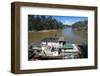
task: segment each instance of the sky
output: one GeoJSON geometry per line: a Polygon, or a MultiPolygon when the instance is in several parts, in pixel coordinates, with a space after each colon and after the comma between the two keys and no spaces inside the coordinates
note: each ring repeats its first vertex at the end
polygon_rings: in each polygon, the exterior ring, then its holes
{"type": "Polygon", "coordinates": [[[72,25],[74,23],[80,21],[88,20],[88,17],[84,17],[72,16],[52,16],[53,18],[63,23],[64,24],[72,25]]]}

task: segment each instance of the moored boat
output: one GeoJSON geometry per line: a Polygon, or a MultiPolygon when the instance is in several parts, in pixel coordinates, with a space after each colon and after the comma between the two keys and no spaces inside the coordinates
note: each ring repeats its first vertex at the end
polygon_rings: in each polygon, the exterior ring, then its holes
{"type": "Polygon", "coordinates": [[[34,54],[32,58],[35,58],[40,60],[44,60],[59,59],[71,59],[78,58],[80,53],[80,51],[77,45],[77,44],[68,43],[62,38],[63,39],[61,42],[60,38],[57,42],[57,39],[51,38],[51,40],[49,40],[47,39],[43,41],[43,39],[40,45],[42,46],[40,47],[33,47],[32,49],[34,52],[34,54]]]}

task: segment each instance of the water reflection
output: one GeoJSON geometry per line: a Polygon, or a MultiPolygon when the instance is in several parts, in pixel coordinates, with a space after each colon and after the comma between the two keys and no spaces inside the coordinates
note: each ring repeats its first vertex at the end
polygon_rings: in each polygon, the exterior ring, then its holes
{"type": "Polygon", "coordinates": [[[63,36],[68,43],[72,43],[81,44],[87,44],[87,32],[85,31],[76,31],[71,28],[73,27],[64,27],[66,28],[62,28],[64,29],[59,31],[59,36],[63,36]]]}

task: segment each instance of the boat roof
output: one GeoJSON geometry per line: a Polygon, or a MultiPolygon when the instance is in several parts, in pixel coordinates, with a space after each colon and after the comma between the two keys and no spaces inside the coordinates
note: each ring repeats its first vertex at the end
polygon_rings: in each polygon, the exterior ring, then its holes
{"type": "Polygon", "coordinates": [[[64,46],[64,48],[71,49],[73,49],[73,45],[70,43],[66,43],[64,46]]]}

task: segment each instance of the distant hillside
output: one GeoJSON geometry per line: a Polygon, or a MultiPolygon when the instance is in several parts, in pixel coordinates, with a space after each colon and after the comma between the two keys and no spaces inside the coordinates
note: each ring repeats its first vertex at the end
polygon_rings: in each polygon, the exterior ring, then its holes
{"type": "Polygon", "coordinates": [[[28,30],[31,31],[36,31],[45,30],[58,29],[62,29],[63,27],[63,23],[55,19],[51,16],[44,16],[40,15],[42,16],[38,15],[29,15],[28,18],[28,30]]]}
{"type": "Polygon", "coordinates": [[[75,30],[83,30],[83,31],[87,30],[88,26],[88,21],[86,20],[82,21],[79,21],[73,24],[72,23],[72,28],[75,30]]]}

